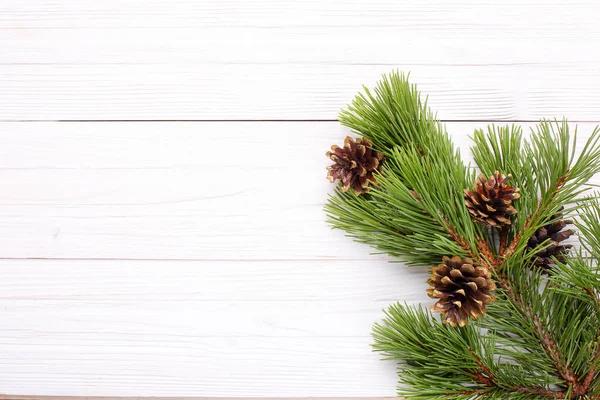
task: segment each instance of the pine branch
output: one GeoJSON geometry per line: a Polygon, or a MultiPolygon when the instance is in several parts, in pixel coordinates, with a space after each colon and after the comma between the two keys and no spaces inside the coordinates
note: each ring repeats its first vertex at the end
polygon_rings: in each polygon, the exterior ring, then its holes
{"type": "MultiPolygon", "coordinates": [[[[527,233],[534,231],[539,227],[540,221],[546,222],[549,217],[548,206],[554,203],[564,187],[569,181],[571,159],[563,164],[564,168],[562,175],[553,177],[547,176],[539,179],[537,186],[545,191],[532,214],[527,217],[520,231],[516,233],[511,244],[507,248],[504,240],[508,235],[506,229],[501,233],[500,246],[500,256],[504,258],[487,264],[494,269],[509,300],[515,304],[518,310],[526,320],[530,321],[547,355],[552,362],[558,374],[568,386],[572,387],[575,395],[582,395],[588,392],[589,386],[587,382],[588,377],[583,378],[584,383],[580,383],[581,378],[577,376],[561,352],[551,334],[540,320],[538,315],[516,295],[507,278],[500,273],[504,262],[519,248],[523,248],[528,237],[527,233]],[[549,186],[542,183],[543,182],[555,182],[549,186]]],[[[561,154],[566,155],[570,140],[566,123],[562,122],[560,142],[561,154]]],[[[486,153],[482,151],[482,147],[486,142],[480,132],[479,137],[479,149],[473,152],[481,155],[486,153]]],[[[516,149],[516,147],[505,145],[512,140],[508,135],[508,131],[504,131],[505,136],[504,140],[505,148],[516,149]]],[[[571,193],[563,194],[563,198],[571,200],[574,192],[571,188],[571,193]]],[[[513,138],[520,142],[520,133],[513,131],[513,138]]],[[[542,130],[549,139],[547,126],[542,123],[542,130]]],[[[542,141],[539,137],[534,139],[538,144],[538,148],[542,147],[542,141]]],[[[593,175],[597,167],[593,165],[591,174],[587,172],[588,177],[593,175]]],[[[596,140],[596,130],[590,139],[592,143],[596,140]]],[[[492,146],[492,151],[486,154],[499,150],[499,146],[492,146]]],[[[535,181],[536,177],[528,179],[529,183],[535,181]]],[[[479,163],[484,165],[484,160],[480,158],[479,163]]],[[[582,160],[586,155],[585,150],[581,157],[582,160]]],[[[592,376],[596,374],[594,369],[592,376]]],[[[499,142],[503,142],[502,137],[499,142]]]]}
{"type": "Polygon", "coordinates": [[[572,133],[566,121],[541,121],[526,140],[518,127],[489,127],[487,132],[475,131],[473,156],[484,177],[476,181],[474,171],[464,164],[445,130],[404,75],[393,73],[385,77],[373,91],[365,88],[340,115],[340,122],[373,142],[373,150],[386,156],[381,173],[376,175],[377,185],[361,196],[336,190],[325,207],[332,227],[343,229],[354,239],[411,264],[432,265],[443,264],[433,269],[430,294],[441,299],[434,308],[454,317],[443,321],[462,326],[466,319],[458,319],[457,314],[479,318],[489,306],[488,315],[459,329],[441,323],[424,310],[394,305],[387,310],[384,321],[374,326],[375,350],[401,362],[399,394],[416,399],[452,398],[457,399],[600,399],[600,280],[597,267],[600,257],[600,204],[591,197],[580,199],[590,189],[589,181],[600,169],[600,129],[596,128],[577,157],[575,150],[577,130],[572,133]],[[564,226],[563,215],[582,210],[584,217],[580,228],[584,246],[594,258],[591,263],[578,255],[565,259],[561,252],[568,247],[556,245],[573,233],[569,230],[558,233],[564,226]],[[535,266],[551,262],[557,266],[542,272],[535,266]],[[498,286],[496,302],[492,292],[498,286]],[[510,186],[504,182],[511,173],[510,186]],[[497,284],[491,282],[490,270],[497,284]]]}
{"type": "MultiPolygon", "coordinates": [[[[577,391],[577,394],[584,395],[588,392],[593,381],[596,377],[598,369],[598,363],[600,360],[600,345],[597,344],[595,352],[593,358],[589,361],[592,366],[586,375],[583,379],[577,391]]],[[[600,334],[596,341],[600,340],[600,334]]]]}
{"type": "Polygon", "coordinates": [[[480,130],[476,131],[473,137],[475,144],[472,149],[476,164],[486,175],[495,169],[501,169],[504,173],[513,175],[511,179],[521,190],[521,198],[514,204],[518,211],[515,222],[506,236],[514,237],[503,256],[508,256],[526,246],[528,238],[551,220],[561,206],[571,206],[570,211],[575,211],[583,205],[572,205],[578,201],[578,197],[589,189],[588,181],[600,170],[600,128],[595,128],[579,156],[575,157],[577,128],[572,136],[568,122],[564,121],[542,121],[531,133],[529,141],[524,141],[520,128],[514,126],[498,127],[489,125],[487,134],[480,130]]]}
{"type": "Polygon", "coordinates": [[[525,240],[529,238],[537,229],[547,222],[550,216],[557,212],[552,210],[552,214],[548,215],[548,205],[555,201],[556,198],[567,181],[569,176],[569,169],[556,182],[550,190],[549,195],[546,201],[542,200],[539,203],[533,214],[527,217],[521,231],[516,234],[512,242],[503,254],[506,257],[511,256],[516,251],[518,246],[524,247],[526,243],[525,240]]]}
{"type": "Polygon", "coordinates": [[[492,373],[488,367],[483,362],[479,356],[475,353],[471,347],[468,347],[468,351],[475,360],[476,365],[479,369],[472,372],[473,378],[475,382],[483,384],[490,387],[497,386],[495,382],[494,377],[492,373]]]}
{"type": "Polygon", "coordinates": [[[382,173],[377,176],[378,185],[363,199],[350,193],[344,194],[338,191],[330,199],[325,207],[331,226],[347,231],[356,241],[369,244],[411,265],[431,265],[447,254],[464,254],[464,243],[474,244],[471,250],[475,250],[475,238],[480,235],[477,227],[470,223],[470,216],[464,207],[462,190],[473,178],[473,172],[464,164],[444,128],[421,100],[419,94],[414,85],[409,85],[406,77],[399,73],[393,73],[383,78],[373,93],[365,87],[364,94],[359,94],[348,108],[340,113],[340,121],[356,133],[372,140],[375,150],[384,154],[386,158],[382,173]],[[452,240],[448,226],[453,226],[453,232],[466,239],[459,246],[452,240]]]}
{"type": "Polygon", "coordinates": [[[531,321],[532,326],[546,354],[551,361],[559,376],[564,380],[566,384],[574,386],[578,385],[579,380],[559,350],[558,347],[551,334],[540,320],[539,316],[519,297],[510,284],[510,281],[506,277],[498,276],[501,286],[509,301],[513,303],[521,314],[525,321],[531,321]]]}
{"type": "Polygon", "coordinates": [[[410,389],[399,389],[399,395],[408,396],[415,399],[440,397],[457,398],[476,395],[480,398],[493,394],[505,398],[516,393],[526,395],[536,396],[546,399],[568,399],[566,392],[559,392],[525,381],[520,383],[507,382],[501,371],[512,364],[503,364],[494,354],[494,350],[497,346],[492,336],[480,335],[478,329],[473,327],[456,330],[440,324],[422,309],[412,310],[398,303],[390,307],[382,324],[376,324],[374,328],[375,350],[382,352],[390,358],[409,362],[409,368],[403,370],[400,379],[413,386],[419,392],[414,392],[410,389]],[[415,376],[421,377],[432,374],[444,380],[442,386],[428,387],[428,382],[414,381],[415,376]],[[423,395],[423,391],[428,392],[427,396],[423,395]],[[417,385],[421,382],[425,387],[417,385]]]}

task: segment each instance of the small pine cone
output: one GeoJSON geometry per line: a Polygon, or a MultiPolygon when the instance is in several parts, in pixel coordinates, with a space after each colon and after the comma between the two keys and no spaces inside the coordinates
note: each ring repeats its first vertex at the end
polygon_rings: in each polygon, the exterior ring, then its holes
{"type": "Polygon", "coordinates": [[[488,179],[482,174],[478,177],[472,190],[465,189],[464,194],[465,203],[473,220],[485,224],[495,227],[500,227],[511,224],[510,216],[516,215],[517,211],[512,205],[512,201],[520,198],[519,189],[505,184],[511,175],[506,176],[495,171],[493,175],[488,179]]]}
{"type": "Polygon", "coordinates": [[[572,245],[568,244],[564,245],[559,244],[574,234],[574,231],[570,229],[563,229],[568,225],[573,223],[569,220],[560,220],[563,216],[562,212],[565,207],[561,207],[558,211],[551,219],[557,221],[539,228],[532,237],[528,240],[527,250],[531,252],[539,245],[549,240],[549,246],[536,254],[535,265],[545,270],[549,270],[555,263],[553,257],[560,262],[565,262],[567,254],[572,245]]]}
{"type": "Polygon", "coordinates": [[[367,192],[370,184],[377,184],[376,180],[374,176],[374,172],[380,172],[382,168],[383,154],[379,153],[372,149],[372,142],[366,138],[358,138],[355,140],[349,136],[344,140],[344,147],[333,145],[330,151],[325,154],[335,163],[327,168],[328,172],[327,177],[332,183],[336,180],[340,179],[342,191],[348,191],[351,186],[357,195],[367,192]]]}
{"type": "Polygon", "coordinates": [[[454,327],[457,326],[464,327],[469,317],[476,319],[481,317],[488,311],[485,305],[492,302],[496,299],[492,293],[497,287],[492,280],[490,271],[482,266],[475,265],[471,259],[455,256],[451,258],[443,256],[443,263],[432,269],[431,278],[427,281],[433,288],[427,289],[429,297],[440,299],[430,310],[444,313],[443,323],[447,323],[454,327]]]}

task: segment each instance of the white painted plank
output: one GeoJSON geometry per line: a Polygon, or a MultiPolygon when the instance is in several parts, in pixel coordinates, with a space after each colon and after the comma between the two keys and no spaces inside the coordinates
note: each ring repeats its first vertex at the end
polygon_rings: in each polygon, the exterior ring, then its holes
{"type": "Polygon", "coordinates": [[[600,32],[596,19],[600,7],[595,1],[556,1],[502,2],[475,2],[466,0],[409,2],[388,0],[363,1],[233,0],[209,0],[200,2],[189,0],[141,0],[77,1],[42,2],[10,0],[0,5],[0,28],[4,29],[0,42],[0,62],[8,64],[55,63],[115,64],[138,63],[243,63],[416,64],[453,65],[575,64],[583,62],[598,62],[599,55],[594,51],[600,32]]]}
{"type": "MultiPolygon", "coordinates": [[[[322,206],[333,187],[325,178],[325,167],[328,161],[324,154],[330,144],[342,142],[348,131],[336,123],[214,123],[0,123],[0,179],[3,189],[0,199],[0,257],[10,258],[207,259],[223,260],[292,259],[368,259],[371,248],[354,243],[326,225],[322,206]]],[[[466,155],[469,147],[468,135],[481,123],[451,123],[447,128],[466,155]]],[[[594,124],[580,124],[580,141],[589,135],[594,124]]]]}
{"type": "Polygon", "coordinates": [[[140,334],[139,326],[129,338],[124,334],[114,336],[104,331],[84,336],[79,331],[72,334],[56,333],[40,330],[34,333],[15,331],[13,340],[19,345],[7,343],[2,351],[3,361],[0,365],[1,388],[5,393],[31,393],[53,395],[110,396],[206,396],[212,398],[220,396],[259,396],[283,398],[290,396],[390,396],[394,394],[397,379],[393,363],[378,361],[379,356],[370,352],[370,338],[246,338],[242,339],[223,337],[205,338],[183,335],[140,334]]]}
{"type": "MultiPolygon", "coordinates": [[[[0,393],[99,396],[392,396],[396,379],[392,363],[382,363],[370,350],[369,328],[389,303],[398,300],[431,303],[424,295],[426,271],[386,263],[386,257],[368,257],[369,250],[326,228],[321,207],[331,187],[324,179],[325,150],[349,133],[335,123],[2,123],[0,129],[0,258],[63,258],[59,260],[0,260],[0,309],[3,313],[0,345],[0,393]],[[164,259],[160,261],[84,260],[88,258],[164,259]]],[[[577,120],[598,120],[600,79],[597,74],[598,4],[590,0],[506,2],[461,0],[395,1],[155,0],[6,0],[0,6],[0,120],[171,119],[333,119],[363,84],[372,85],[381,74],[397,67],[411,72],[443,119],[533,119],[565,115],[577,120]]],[[[454,123],[448,128],[462,149],[468,148],[467,136],[478,124],[454,123]]]]}
{"type": "Polygon", "coordinates": [[[450,66],[444,65],[415,65],[408,57],[406,62],[390,65],[274,64],[184,64],[44,65],[0,65],[0,120],[193,120],[272,119],[331,120],[336,118],[339,110],[352,100],[362,85],[372,86],[382,75],[396,68],[412,72],[412,82],[419,84],[419,89],[430,97],[430,105],[439,112],[439,118],[447,120],[532,120],[565,116],[573,120],[597,120],[600,113],[600,77],[596,72],[597,63],[531,65],[450,66]]]}
{"type": "MultiPolygon", "coordinates": [[[[242,303],[249,300],[265,303],[296,303],[295,310],[299,309],[297,304],[323,301],[338,302],[342,308],[344,303],[390,303],[394,301],[416,301],[425,299],[424,290],[427,277],[425,269],[416,267],[408,268],[402,265],[373,257],[367,260],[285,261],[182,261],[168,260],[162,261],[140,260],[0,260],[0,270],[2,277],[0,284],[0,299],[11,302],[35,300],[50,304],[57,302],[75,304],[74,300],[81,299],[99,306],[150,301],[178,302],[187,301],[195,303],[206,302],[242,303]]],[[[359,331],[348,332],[360,336],[368,333],[362,326],[359,331]]],[[[282,334],[278,331],[267,334],[282,334]]]]}
{"type": "MultiPolygon", "coordinates": [[[[212,26],[205,24],[193,27],[173,26],[169,27],[53,28],[5,29],[0,39],[0,64],[153,64],[243,63],[258,64],[350,64],[395,65],[410,64],[478,66],[527,64],[539,66],[550,65],[576,65],[583,62],[598,63],[600,56],[593,50],[600,39],[600,29],[595,22],[589,27],[564,23],[556,24],[548,22],[541,24],[540,29],[529,29],[527,34],[517,26],[513,26],[514,31],[483,20],[475,25],[448,26],[444,24],[432,25],[431,19],[405,21],[398,18],[398,26],[381,27],[377,19],[352,26],[313,26],[251,27],[212,26]]],[[[589,10],[579,8],[579,13],[589,15],[589,10]]],[[[596,13],[600,12],[600,6],[594,5],[596,13]]]]}
{"type": "MultiPolygon", "coordinates": [[[[140,298],[132,300],[121,300],[118,293],[113,296],[107,291],[101,298],[91,299],[84,295],[62,299],[41,299],[34,297],[30,299],[2,299],[4,329],[39,331],[43,326],[50,330],[75,330],[85,339],[86,333],[93,333],[94,337],[101,332],[115,337],[131,335],[141,326],[147,326],[155,334],[193,336],[197,338],[228,337],[244,339],[250,337],[315,338],[369,337],[371,326],[383,316],[382,310],[394,301],[343,301],[309,300],[280,302],[274,301],[259,301],[251,297],[241,301],[200,301],[192,294],[181,294],[179,299],[163,299],[158,292],[151,298],[140,298]]],[[[419,299],[425,297],[425,278],[419,281],[419,299]]],[[[202,290],[204,286],[200,280],[196,285],[198,290],[202,290]]],[[[407,292],[416,293],[415,288],[407,292]]],[[[148,282],[155,278],[148,276],[148,282]]],[[[72,265],[71,274],[76,266],[72,265]]],[[[411,305],[416,300],[410,299],[411,305]]],[[[288,264],[282,263],[283,268],[288,264]]]]}
{"type": "Polygon", "coordinates": [[[309,339],[287,338],[199,338],[184,335],[168,336],[154,334],[140,335],[139,330],[129,339],[122,335],[114,341],[105,331],[83,337],[79,332],[72,334],[53,334],[42,330],[43,335],[20,335],[16,331],[14,337],[20,344],[2,352],[6,360],[12,360],[0,366],[3,391],[10,393],[24,393],[24,388],[38,394],[71,395],[139,395],[252,396],[267,396],[276,392],[278,397],[320,395],[331,396],[393,395],[395,385],[395,372],[389,363],[382,363],[369,351],[370,338],[331,338],[309,339]],[[99,347],[103,336],[107,342],[99,347]]]}
{"type": "Polygon", "coordinates": [[[3,323],[0,337],[0,392],[17,394],[134,396],[273,396],[340,396],[393,395],[396,381],[393,363],[380,362],[369,346],[371,324],[382,317],[381,309],[393,301],[431,301],[425,297],[425,269],[410,269],[376,260],[347,262],[191,262],[157,261],[1,260],[0,307],[3,323]]]}
{"type": "Polygon", "coordinates": [[[113,28],[121,26],[128,27],[195,27],[199,26],[222,27],[278,27],[301,26],[318,27],[322,26],[345,27],[375,26],[420,29],[422,33],[474,29],[483,34],[497,31],[509,37],[530,37],[539,32],[555,38],[565,37],[564,27],[581,26],[581,31],[574,29],[568,32],[570,36],[584,36],[587,31],[596,31],[596,18],[597,3],[592,0],[533,0],[521,1],[515,0],[499,2],[492,0],[435,0],[413,1],[375,0],[367,2],[356,0],[251,0],[205,0],[200,2],[192,0],[106,0],[99,2],[92,0],[4,0],[0,6],[0,27],[16,29],[76,27],[80,28],[95,27],[113,28]]]}
{"type": "Polygon", "coordinates": [[[0,120],[84,120],[95,119],[160,120],[257,119],[335,119],[339,109],[351,99],[362,83],[370,85],[383,73],[395,68],[413,72],[413,77],[431,97],[443,120],[511,119],[528,120],[565,114],[577,120],[597,120],[600,109],[598,98],[600,79],[595,71],[600,58],[595,48],[600,32],[596,19],[600,6],[591,0],[574,3],[565,1],[478,2],[468,0],[409,2],[378,0],[371,2],[334,0],[324,1],[273,0],[147,1],[68,1],[48,2],[11,0],[0,5],[0,64],[0,120]]]}
{"type": "Polygon", "coordinates": [[[244,259],[331,258],[331,254],[365,257],[368,251],[344,239],[340,232],[331,232],[325,224],[322,206],[331,187],[325,177],[327,159],[324,155],[330,144],[342,140],[347,132],[336,124],[220,123],[198,124],[154,123],[93,124],[3,124],[4,162],[0,177],[9,196],[4,197],[1,224],[9,234],[1,245],[3,257],[218,259],[244,259]],[[89,251],[99,243],[98,251],[89,251]],[[335,244],[342,242],[345,250],[335,244]]]}

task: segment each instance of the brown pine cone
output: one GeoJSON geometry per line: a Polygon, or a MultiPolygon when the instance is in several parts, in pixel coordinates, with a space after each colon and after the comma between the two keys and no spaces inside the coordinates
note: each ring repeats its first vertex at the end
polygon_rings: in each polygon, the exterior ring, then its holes
{"type": "Polygon", "coordinates": [[[557,221],[546,225],[538,229],[532,237],[528,240],[527,250],[531,252],[539,245],[549,240],[549,246],[536,254],[535,265],[545,270],[549,270],[555,263],[553,257],[560,262],[565,262],[567,254],[572,245],[561,245],[560,243],[574,234],[573,230],[569,229],[563,230],[568,225],[573,223],[569,220],[560,220],[563,216],[562,212],[565,207],[560,207],[559,212],[550,218],[557,221]]]}
{"type": "Polygon", "coordinates": [[[488,179],[482,174],[478,177],[472,190],[465,189],[464,194],[465,203],[473,220],[485,224],[496,227],[500,227],[511,224],[510,216],[516,215],[517,211],[512,205],[512,201],[520,198],[519,189],[505,184],[511,175],[506,176],[495,171],[493,175],[488,179]]]}
{"type": "Polygon", "coordinates": [[[482,266],[475,265],[472,259],[456,257],[443,257],[443,263],[432,269],[431,278],[427,281],[433,288],[427,289],[429,297],[440,299],[431,309],[431,311],[444,313],[443,323],[447,323],[454,327],[456,326],[465,327],[468,318],[476,319],[481,317],[488,311],[485,305],[492,302],[496,299],[492,293],[497,287],[492,280],[490,271],[482,266]]]}
{"type": "Polygon", "coordinates": [[[333,145],[330,151],[325,154],[335,163],[327,168],[328,172],[327,177],[332,183],[336,180],[340,179],[342,191],[348,191],[351,186],[357,195],[359,195],[369,190],[369,185],[377,183],[373,173],[380,172],[382,167],[383,155],[377,152],[372,149],[372,142],[366,138],[358,138],[355,140],[349,136],[344,140],[344,147],[333,145]]]}

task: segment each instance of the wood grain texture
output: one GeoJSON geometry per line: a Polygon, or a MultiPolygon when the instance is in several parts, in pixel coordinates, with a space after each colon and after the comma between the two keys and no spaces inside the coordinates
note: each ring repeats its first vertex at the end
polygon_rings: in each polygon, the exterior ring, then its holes
{"type": "MultiPolygon", "coordinates": [[[[0,244],[3,258],[186,259],[209,260],[292,260],[370,259],[370,248],[351,242],[339,231],[330,231],[322,207],[333,187],[324,177],[328,161],[324,154],[332,143],[341,143],[349,131],[336,123],[214,123],[0,123],[0,179],[5,187],[0,197],[0,244]]],[[[486,126],[478,123],[451,123],[447,128],[469,161],[469,137],[475,128],[486,126]]],[[[590,133],[595,124],[580,124],[580,145],[590,133]]]]}
{"type": "MultiPolygon", "coordinates": [[[[352,243],[340,233],[327,229],[321,207],[331,186],[324,180],[325,148],[350,133],[336,122],[77,123],[0,123],[0,181],[5,189],[0,197],[0,247],[4,258],[45,258],[0,261],[0,307],[4,327],[0,330],[0,392],[43,395],[112,396],[334,396],[392,396],[396,380],[393,362],[382,362],[370,349],[370,327],[383,316],[382,310],[395,301],[432,304],[425,294],[427,271],[387,262],[388,258],[368,256],[368,248],[352,243]]],[[[481,123],[452,123],[447,126],[468,160],[468,135],[481,123]]],[[[580,124],[580,139],[588,136],[594,124],[580,124]]]]}
{"type": "Polygon", "coordinates": [[[301,396],[335,394],[343,396],[393,395],[395,383],[393,363],[380,362],[370,348],[369,327],[382,316],[381,310],[394,300],[414,302],[424,298],[426,271],[420,269],[406,270],[402,266],[381,261],[307,262],[231,262],[4,260],[0,262],[0,307],[3,325],[0,335],[0,390],[5,393],[28,393],[54,395],[192,396],[301,396]]]}
{"type": "Polygon", "coordinates": [[[481,25],[434,25],[409,14],[407,18],[415,20],[398,26],[385,26],[379,23],[379,18],[353,25],[336,26],[331,23],[317,26],[299,25],[265,27],[257,26],[216,26],[202,25],[191,27],[175,25],[168,27],[136,27],[120,26],[107,28],[75,27],[24,29],[5,29],[5,34],[0,39],[0,63],[5,64],[197,64],[202,63],[241,64],[347,64],[394,65],[408,62],[418,65],[475,66],[510,65],[573,65],[598,62],[598,55],[592,50],[600,36],[600,28],[583,22],[579,30],[564,21],[550,31],[533,31],[523,36],[517,25],[503,28],[493,24],[483,30],[481,25]]]}
{"type": "Polygon", "coordinates": [[[343,27],[355,26],[410,27],[424,32],[429,31],[452,34],[454,28],[471,29],[479,35],[487,35],[495,31],[510,36],[534,37],[534,33],[543,33],[549,38],[571,37],[576,36],[583,37],[595,28],[595,16],[592,12],[598,4],[592,0],[536,0],[496,2],[492,0],[435,0],[415,1],[374,0],[369,2],[334,0],[323,1],[315,0],[298,1],[292,0],[224,0],[207,0],[200,2],[192,0],[106,0],[100,3],[93,0],[28,1],[5,0],[0,9],[0,27],[12,29],[29,29],[74,27],[79,28],[101,27],[112,28],[120,26],[129,27],[248,27],[326,26],[343,27]],[[581,31],[568,29],[576,24],[581,27],[581,31]]]}
{"type": "Polygon", "coordinates": [[[257,338],[247,337],[242,340],[224,337],[196,338],[183,333],[174,337],[151,333],[145,338],[137,329],[130,335],[136,339],[127,340],[128,333],[103,330],[87,337],[79,331],[69,334],[40,331],[36,338],[15,336],[9,350],[1,352],[13,362],[0,368],[0,374],[5,375],[2,385],[8,393],[22,393],[26,391],[60,396],[66,393],[78,395],[135,396],[197,396],[216,397],[220,394],[243,397],[251,393],[265,397],[277,392],[277,397],[306,397],[335,392],[339,396],[393,396],[396,377],[393,365],[377,360],[377,356],[363,351],[369,348],[370,338],[257,338]],[[207,359],[218,360],[205,365],[207,359]],[[119,338],[111,343],[110,336],[119,338]],[[57,353],[52,349],[60,349],[62,353],[57,353]]]}
{"type": "MultiPolygon", "coordinates": [[[[396,68],[408,72],[443,120],[453,120],[447,127],[468,161],[469,134],[488,122],[566,116],[575,121],[600,121],[600,78],[597,72],[600,6],[596,1],[386,0],[5,0],[0,3],[0,244],[0,394],[9,399],[128,396],[277,398],[394,396],[396,367],[370,351],[370,327],[394,300],[431,305],[425,294],[426,271],[399,265],[327,227],[322,207],[333,187],[325,180],[326,150],[350,132],[335,122],[301,122],[297,120],[333,120],[363,84],[371,87],[382,74],[396,68]]],[[[581,123],[581,141],[591,132],[594,123],[581,123]]]]}
{"type": "Polygon", "coordinates": [[[413,79],[431,98],[431,103],[445,120],[528,120],[565,115],[575,120],[597,120],[600,113],[598,97],[600,82],[596,69],[600,56],[595,50],[600,31],[595,17],[600,10],[596,2],[537,1],[505,3],[431,0],[425,2],[378,0],[372,2],[272,0],[148,1],[72,1],[45,2],[12,0],[1,4],[0,74],[0,120],[223,120],[227,119],[334,120],[340,107],[349,102],[362,84],[372,85],[382,74],[396,68],[413,73],[413,79]]]}
{"type": "Polygon", "coordinates": [[[373,86],[382,75],[396,68],[411,72],[412,81],[419,84],[420,90],[429,95],[430,104],[443,120],[530,120],[567,116],[573,120],[597,120],[600,113],[600,79],[596,71],[596,64],[557,65],[437,66],[418,65],[407,63],[389,65],[272,64],[170,64],[60,65],[0,65],[0,116],[1,120],[262,120],[334,120],[340,108],[351,101],[362,85],[373,86]]]}

